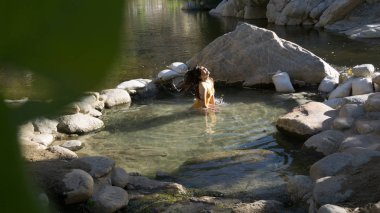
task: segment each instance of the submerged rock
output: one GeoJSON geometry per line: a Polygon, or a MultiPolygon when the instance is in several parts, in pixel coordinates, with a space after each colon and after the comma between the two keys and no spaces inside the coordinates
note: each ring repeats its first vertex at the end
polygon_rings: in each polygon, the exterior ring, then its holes
{"type": "Polygon", "coordinates": [[[286,182],[282,178],[279,172],[275,172],[286,166],[283,161],[282,157],[269,150],[264,150],[256,149],[254,150],[233,150],[222,152],[211,153],[206,156],[201,156],[190,160],[184,163],[180,168],[178,173],[175,177],[175,181],[188,187],[197,188],[204,190],[217,192],[227,196],[242,197],[252,199],[275,199],[281,201],[287,200],[286,182]]]}

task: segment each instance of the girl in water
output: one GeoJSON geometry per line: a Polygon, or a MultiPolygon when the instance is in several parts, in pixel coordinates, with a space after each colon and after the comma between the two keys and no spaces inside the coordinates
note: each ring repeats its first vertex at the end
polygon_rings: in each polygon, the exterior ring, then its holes
{"type": "Polygon", "coordinates": [[[200,66],[196,66],[196,67],[188,71],[185,75],[184,83],[184,87],[185,91],[195,88],[195,101],[192,107],[192,108],[201,109],[214,109],[215,107],[215,98],[214,94],[215,92],[213,79],[210,76],[210,72],[206,67],[200,66]]]}

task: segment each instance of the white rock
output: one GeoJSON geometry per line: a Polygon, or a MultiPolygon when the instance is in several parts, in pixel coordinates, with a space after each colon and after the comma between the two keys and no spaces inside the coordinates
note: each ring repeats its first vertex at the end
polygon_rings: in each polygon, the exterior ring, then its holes
{"type": "Polygon", "coordinates": [[[326,205],[321,206],[318,211],[317,213],[347,213],[347,211],[343,208],[339,206],[328,204],[324,204],[326,205]]]}
{"type": "Polygon", "coordinates": [[[60,146],[54,145],[56,146],[51,146],[47,148],[47,150],[53,153],[58,154],[60,160],[61,159],[66,160],[70,160],[78,158],[77,154],[74,152],[66,148],[60,146]]]}
{"type": "Polygon", "coordinates": [[[49,146],[54,140],[54,136],[50,134],[45,133],[43,134],[35,134],[35,135],[31,137],[31,141],[33,141],[37,143],[41,144],[45,146],[49,146]]]}
{"type": "Polygon", "coordinates": [[[128,91],[131,90],[141,89],[145,87],[146,85],[152,81],[153,80],[147,79],[134,79],[132,80],[126,81],[119,84],[116,88],[120,89],[124,89],[128,91]]]}
{"type": "Polygon", "coordinates": [[[81,149],[83,146],[82,142],[78,140],[70,140],[68,141],[67,141],[61,145],[59,146],[61,146],[72,151],[76,151],[81,149]]]}
{"type": "Polygon", "coordinates": [[[329,94],[329,98],[328,99],[340,98],[344,98],[345,97],[350,96],[351,92],[352,84],[353,79],[351,78],[341,84],[334,90],[329,94]]]}
{"type": "Polygon", "coordinates": [[[182,75],[177,72],[169,69],[165,69],[165,70],[160,71],[157,76],[160,80],[165,81],[166,81],[173,78],[180,76],[182,75]]]}
{"type": "Polygon", "coordinates": [[[352,72],[354,76],[359,77],[371,77],[374,72],[375,69],[373,65],[371,64],[363,64],[361,65],[357,65],[352,68],[352,72]]]}
{"type": "Polygon", "coordinates": [[[94,117],[98,118],[102,116],[102,113],[99,111],[93,108],[91,108],[88,113],[89,115],[94,117]]]}
{"type": "Polygon", "coordinates": [[[58,121],[50,119],[44,118],[37,118],[32,122],[34,127],[35,131],[43,133],[54,134],[58,133],[57,132],[57,129],[58,121]]]}
{"type": "Polygon", "coordinates": [[[286,72],[279,71],[274,75],[272,76],[272,80],[275,86],[277,92],[291,93],[295,91],[291,83],[289,76],[286,72]]]}
{"type": "Polygon", "coordinates": [[[318,88],[318,90],[322,92],[329,93],[335,89],[339,82],[339,79],[330,76],[326,76],[321,82],[318,88]]]}
{"type": "Polygon", "coordinates": [[[372,80],[370,77],[357,77],[359,78],[354,78],[352,82],[352,94],[353,96],[358,95],[366,94],[371,93],[373,93],[373,89],[372,80]]]}
{"type": "Polygon", "coordinates": [[[89,115],[85,115],[80,113],[76,114],[63,116],[58,118],[59,123],[57,127],[58,131],[63,133],[72,134],[81,134],[86,133],[97,130],[103,127],[104,125],[103,121],[97,118],[95,118],[89,115]]]}
{"type": "Polygon", "coordinates": [[[19,127],[18,136],[21,138],[25,138],[29,139],[34,136],[34,124],[33,126],[32,122],[28,122],[24,124],[19,127]]]}
{"type": "Polygon", "coordinates": [[[101,94],[105,94],[107,97],[107,99],[105,101],[105,107],[110,108],[117,105],[125,104],[129,104],[131,103],[131,99],[130,96],[128,92],[122,89],[109,89],[101,91],[101,94]]]}
{"type": "Polygon", "coordinates": [[[188,71],[188,67],[185,63],[181,62],[175,62],[171,63],[168,67],[170,69],[180,74],[184,74],[188,71]]]}

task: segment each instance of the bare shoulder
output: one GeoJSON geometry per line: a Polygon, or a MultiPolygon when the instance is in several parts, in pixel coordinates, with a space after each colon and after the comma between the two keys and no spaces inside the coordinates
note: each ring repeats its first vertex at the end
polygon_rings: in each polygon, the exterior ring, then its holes
{"type": "Polygon", "coordinates": [[[200,82],[199,84],[199,88],[206,89],[208,87],[208,83],[206,82],[200,82]]]}

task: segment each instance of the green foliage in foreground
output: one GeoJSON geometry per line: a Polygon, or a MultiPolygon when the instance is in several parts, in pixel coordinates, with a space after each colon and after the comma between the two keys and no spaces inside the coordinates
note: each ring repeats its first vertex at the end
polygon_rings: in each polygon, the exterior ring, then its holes
{"type": "MultiPolygon", "coordinates": [[[[91,90],[94,85],[98,84],[117,55],[121,33],[124,4],[122,0],[103,1],[97,0],[40,0],[36,1],[24,0],[0,0],[0,67],[6,67],[14,72],[21,70],[31,70],[34,74],[43,76],[52,85],[49,92],[52,101],[48,103],[44,102],[36,103],[30,102],[18,108],[10,108],[0,100],[0,128],[1,132],[0,161],[2,170],[0,184],[0,212],[44,212],[36,200],[36,194],[31,190],[31,186],[26,175],[17,140],[16,130],[17,126],[37,116],[54,114],[61,107],[78,97],[81,92],[91,90]]],[[[0,99],[4,98],[1,90],[0,91],[0,99]]]]}

